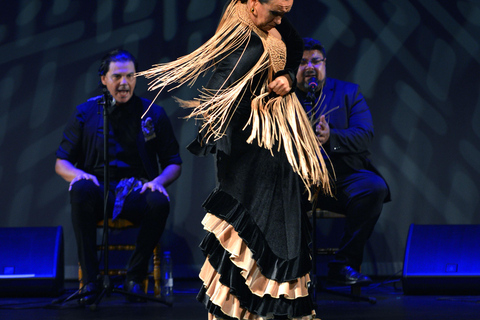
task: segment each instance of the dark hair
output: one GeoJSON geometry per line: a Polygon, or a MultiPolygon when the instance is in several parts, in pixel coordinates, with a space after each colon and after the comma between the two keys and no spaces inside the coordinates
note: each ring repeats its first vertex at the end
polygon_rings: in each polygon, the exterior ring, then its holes
{"type": "MultiPolygon", "coordinates": [[[[271,0],[259,0],[260,3],[267,3],[271,0]]],[[[241,0],[241,3],[245,3],[249,0],[241,0]]]]}
{"type": "Polygon", "coordinates": [[[111,62],[123,61],[131,61],[134,63],[135,71],[138,70],[138,64],[136,58],[129,52],[125,50],[117,49],[114,50],[108,53],[102,58],[100,66],[98,70],[99,77],[107,74],[109,70],[109,67],[111,62]]]}
{"type": "Polygon", "coordinates": [[[304,39],[303,37],[304,46],[304,50],[318,50],[322,53],[324,58],[326,57],[326,54],[324,46],[321,43],[321,42],[315,39],[307,37],[305,37],[304,39]]]}

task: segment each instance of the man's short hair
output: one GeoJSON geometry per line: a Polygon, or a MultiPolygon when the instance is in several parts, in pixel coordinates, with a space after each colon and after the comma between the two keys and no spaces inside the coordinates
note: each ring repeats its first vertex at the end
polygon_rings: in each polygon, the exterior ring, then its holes
{"type": "Polygon", "coordinates": [[[326,54],[324,46],[321,43],[321,42],[315,39],[307,37],[303,38],[304,45],[304,49],[305,51],[310,50],[318,50],[322,53],[324,58],[326,58],[326,54]]]}
{"type": "Polygon", "coordinates": [[[102,58],[100,66],[98,70],[99,77],[107,74],[109,70],[109,67],[111,62],[125,61],[131,61],[134,63],[135,71],[139,70],[138,69],[138,64],[136,58],[129,52],[125,50],[117,49],[114,50],[108,53],[102,58]]]}

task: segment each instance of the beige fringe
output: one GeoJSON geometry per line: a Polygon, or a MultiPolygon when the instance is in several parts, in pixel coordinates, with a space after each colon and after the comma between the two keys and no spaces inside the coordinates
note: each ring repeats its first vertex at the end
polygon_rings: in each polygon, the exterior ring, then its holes
{"type": "Polygon", "coordinates": [[[249,43],[253,31],[261,37],[265,50],[257,64],[241,78],[229,87],[218,90],[203,89],[199,97],[192,102],[181,103],[182,107],[189,108],[193,111],[187,117],[203,121],[200,131],[205,132],[205,142],[216,141],[223,136],[237,107],[235,103],[251,80],[257,74],[268,71],[268,79],[262,86],[262,94],[254,98],[249,122],[252,126],[252,132],[247,142],[252,143],[256,139],[259,146],[271,150],[277,142],[279,151],[283,145],[289,162],[293,169],[301,178],[307,188],[309,199],[312,199],[312,188],[321,188],[325,194],[331,194],[328,172],[318,142],[303,108],[294,93],[279,97],[267,99],[268,91],[267,87],[275,69],[272,60],[278,62],[278,48],[266,33],[255,27],[249,18],[247,7],[239,1],[232,0],[225,12],[214,36],[192,53],[169,63],[159,64],[148,70],[139,73],[136,75],[155,79],[149,83],[149,91],[159,90],[158,95],[167,86],[176,84],[170,91],[186,83],[192,86],[199,76],[214,66],[220,57],[239,48],[244,43],[249,43]]]}

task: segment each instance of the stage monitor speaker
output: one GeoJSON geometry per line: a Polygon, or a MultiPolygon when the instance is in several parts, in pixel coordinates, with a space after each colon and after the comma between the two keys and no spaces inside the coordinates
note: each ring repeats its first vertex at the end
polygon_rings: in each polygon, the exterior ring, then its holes
{"type": "Polygon", "coordinates": [[[404,294],[480,294],[480,225],[418,225],[412,224],[410,227],[406,246],[402,279],[404,294]]]}
{"type": "Polygon", "coordinates": [[[37,295],[56,296],[63,292],[64,284],[64,254],[63,233],[62,226],[56,227],[30,227],[0,228],[0,295],[5,296],[30,296],[37,295]]]}

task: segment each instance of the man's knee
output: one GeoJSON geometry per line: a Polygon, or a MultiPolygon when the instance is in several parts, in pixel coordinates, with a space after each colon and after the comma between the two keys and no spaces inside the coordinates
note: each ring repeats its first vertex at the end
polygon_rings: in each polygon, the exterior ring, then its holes
{"type": "Polygon", "coordinates": [[[388,189],[387,185],[385,181],[382,177],[378,176],[374,177],[376,178],[371,179],[369,186],[371,197],[377,199],[382,203],[383,203],[388,194],[388,189]]]}
{"type": "Polygon", "coordinates": [[[360,179],[353,184],[351,189],[353,192],[348,193],[348,203],[347,207],[350,208],[349,212],[351,213],[355,212],[354,216],[360,215],[366,217],[374,218],[379,216],[386,198],[388,195],[388,188],[383,178],[375,174],[370,174],[361,179],[360,179]]]}
{"type": "Polygon", "coordinates": [[[70,193],[70,201],[72,208],[72,214],[77,215],[89,214],[91,214],[92,210],[95,211],[100,206],[102,206],[103,201],[102,190],[90,180],[79,180],[73,184],[70,193]]]}
{"type": "Polygon", "coordinates": [[[71,188],[70,192],[71,196],[82,196],[94,193],[99,191],[99,187],[95,185],[94,181],[83,179],[76,181],[71,187],[71,188]]]}
{"type": "Polygon", "coordinates": [[[168,199],[163,193],[156,191],[152,192],[149,192],[146,197],[147,204],[150,209],[155,212],[168,215],[170,208],[170,203],[168,199]]]}

